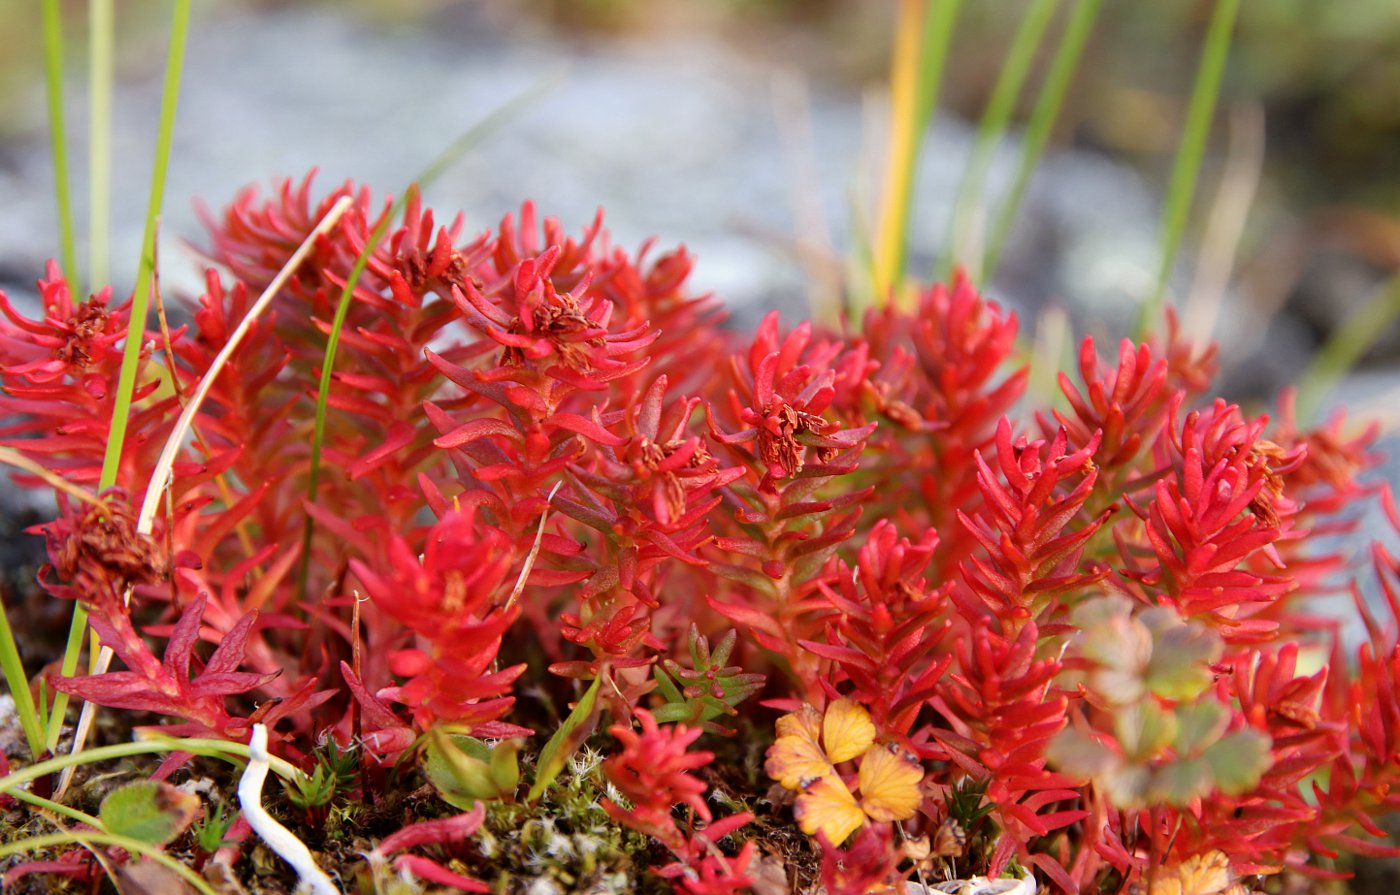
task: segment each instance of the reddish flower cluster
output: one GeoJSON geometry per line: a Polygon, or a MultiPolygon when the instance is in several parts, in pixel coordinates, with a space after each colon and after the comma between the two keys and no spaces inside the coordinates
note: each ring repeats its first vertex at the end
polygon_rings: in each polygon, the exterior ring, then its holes
{"type": "MultiPolygon", "coordinates": [[[[168,506],[148,540],[136,535],[124,499],[109,492],[101,509],[67,502],[49,531],[54,594],[83,601],[125,668],[53,684],[99,704],[160,712],[203,734],[242,739],[253,721],[280,725],[281,751],[299,759],[322,732],[365,742],[374,761],[393,762],[432,726],[494,739],[530,734],[536,718],[515,696],[590,683],[621,747],[604,772],[632,806],[606,809],[671,852],[663,873],[680,892],[735,892],[753,876],[746,812],[713,819],[698,772],[712,754],[688,749],[701,733],[771,727],[775,709],[811,718],[832,704],[860,706],[869,760],[822,760],[819,786],[799,773],[772,799],[804,799],[804,812],[844,811],[856,838],[823,848],[819,874],[830,892],[863,891],[925,871],[998,875],[1014,860],[1065,892],[1143,885],[1159,871],[1228,859],[1227,876],[1290,869],[1331,874],[1328,854],[1379,849],[1375,814],[1400,806],[1397,560],[1378,546],[1372,558],[1390,618],[1367,618],[1368,641],[1351,662],[1334,625],[1319,625],[1305,600],[1360,589],[1346,556],[1319,538],[1353,529],[1355,505],[1385,494],[1364,480],[1373,433],[1300,426],[1284,398],[1278,423],[1207,398],[1211,355],[1182,342],[1169,319],[1163,342],[1121,345],[1110,364],[1085,340],[1061,410],[1013,415],[1027,376],[1011,364],[1017,322],[960,278],[924,292],[913,312],[879,309],[846,332],[766,318],[752,335],[727,333],[714,303],[687,291],[688,254],[620,251],[596,222],[575,238],[528,206],[494,230],[466,239],[461,219],[441,227],[413,196],[400,220],[348,183],[313,203],[308,180],[265,200],[250,192],[211,225],[215,262],[188,331],[146,335],[119,486],[138,494],[185,398],[279,268],[337,198],[353,197],[353,211],[324,236],[216,378],[175,467],[168,506]],[[379,223],[389,227],[348,297],[315,470],[314,399],[342,292],[379,223]],[[870,813],[855,790],[907,795],[916,811],[870,813]],[[1250,744],[1247,759],[1225,761],[1216,744],[1250,744]],[[1066,742],[1093,758],[1064,760],[1066,742]],[[221,644],[201,662],[198,640],[221,644]],[[764,689],[764,710],[743,701],[764,689]]],[[[76,301],[51,267],[37,321],[0,302],[0,405],[10,412],[0,440],[82,486],[95,482],[115,401],[128,305],[76,301]]]]}
{"type": "Polygon", "coordinates": [[[686,752],[703,731],[679,725],[660,729],[651,714],[643,709],[636,711],[642,728],[638,733],[629,726],[615,725],[609,731],[621,743],[623,751],[604,762],[604,775],[632,805],[627,809],[606,798],[603,803],[605,810],[620,823],[660,841],[677,858],[658,872],[674,880],[677,891],[691,895],[720,895],[741,891],[753,884],[746,871],[756,852],[753,841],[746,842],[735,856],[727,856],[717,848],[720,841],[753,820],[748,813],[737,813],[715,822],[704,798],[707,784],[688,773],[710,764],[715,755],[707,751],[686,752]],[[676,823],[672,810],[683,804],[690,814],[689,833],[676,823]]]}
{"type": "MultiPolygon", "coordinates": [[[[57,265],[50,261],[45,278],[37,283],[42,305],[41,318],[30,320],[21,314],[0,294],[0,366],[4,373],[4,392],[0,399],[6,418],[0,425],[0,444],[22,449],[74,482],[97,484],[106,448],[109,422],[117,402],[117,388],[131,303],[110,307],[110,289],[77,302],[57,265]]],[[[146,333],[132,399],[131,436],[126,440],[116,484],[134,492],[158,455],[178,407],[173,397],[157,397],[160,381],[150,363],[150,345],[159,344],[159,333],[146,333]]],[[[19,483],[37,487],[36,479],[19,478],[19,483]]]]}

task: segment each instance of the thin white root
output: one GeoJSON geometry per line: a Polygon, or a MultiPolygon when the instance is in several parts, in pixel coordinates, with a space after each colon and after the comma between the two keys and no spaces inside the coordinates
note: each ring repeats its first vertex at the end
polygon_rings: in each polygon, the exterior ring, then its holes
{"type": "MultiPolygon", "coordinates": [[[[138,516],[137,533],[150,535],[161,496],[169,481],[174,460],[192,425],[194,418],[219,372],[239,345],[249,329],[314,247],[317,238],[332,228],[352,204],[351,196],[342,196],[328,211],[315,228],[304,240],[245,315],[202,377],[170,435],[152,473],[138,516]]],[[[70,752],[75,755],[82,750],[93,720],[95,708],[92,703],[83,703],[70,752]]],[[[91,673],[100,675],[108,669],[114,652],[107,646],[102,645],[91,673]]],[[[77,768],[76,764],[63,770],[55,800],[61,802],[77,768]]],[[[123,598],[129,604],[132,591],[128,588],[123,598]]]]}
{"type": "Polygon", "coordinates": [[[298,874],[300,888],[307,887],[313,895],[341,895],[340,890],[315,862],[307,846],[289,830],[268,814],[262,805],[262,789],[269,770],[268,735],[265,725],[254,724],[249,745],[250,760],[239,782],[238,797],[242,813],[251,828],[267,845],[270,849],[285,860],[298,874]]]}

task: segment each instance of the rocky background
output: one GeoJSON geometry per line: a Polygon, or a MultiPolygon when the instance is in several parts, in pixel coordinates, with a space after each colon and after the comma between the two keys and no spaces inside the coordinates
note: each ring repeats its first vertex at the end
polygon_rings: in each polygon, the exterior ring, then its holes
{"type": "MultiPolygon", "coordinates": [[[[395,193],[459,134],[503,103],[545,80],[552,84],[426,190],[426,201],[441,212],[463,209],[470,230],[489,227],[527,198],[577,231],[603,206],[609,230],[622,245],[685,243],[698,257],[695,285],[721,295],[744,322],[775,306],[794,318],[833,300],[878,189],[881,104],[893,3],[864,0],[539,0],[382,4],[359,3],[197,3],[187,55],[161,234],[161,275],[166,295],[198,288],[201,229],[191,199],[217,210],[242,188],[318,169],[323,188],[347,178],[395,193]]],[[[1195,324],[1214,315],[1231,399],[1264,400],[1297,374],[1336,326],[1400,269],[1400,166],[1392,152],[1400,133],[1400,8],[1382,0],[1335,3],[1276,0],[1245,6],[1194,220],[1173,285],[1195,324]],[[1219,194],[1244,217],[1238,241],[1206,224],[1219,194]],[[1214,247],[1233,262],[1223,299],[1199,276],[1214,247]]],[[[991,296],[1020,310],[1030,335],[1049,308],[1065,310],[1075,332],[1111,342],[1128,331],[1156,271],[1159,206],[1211,3],[1173,0],[1156,4],[1107,4],[1052,147],[1036,174],[991,296]]],[[[0,0],[0,41],[12,51],[0,71],[0,287],[23,305],[56,245],[36,3],[0,0]]],[[[931,270],[942,245],[976,121],[1023,3],[965,3],[942,113],[931,127],[920,164],[911,243],[912,268],[931,270]]],[[[134,280],[164,63],[164,3],[120,3],[113,145],[112,280],[120,292],[134,280]]],[[[1400,330],[1392,324],[1332,400],[1400,425],[1400,330]]],[[[67,110],[80,241],[85,241],[84,4],[66,3],[70,100],[67,110]]],[[[0,563],[23,577],[38,540],[14,536],[44,512],[17,494],[2,495],[0,563]]],[[[993,198],[1008,186],[1018,149],[1014,137],[1000,151],[987,182],[993,198]]],[[[1394,461],[1381,474],[1400,480],[1394,461]]]]}

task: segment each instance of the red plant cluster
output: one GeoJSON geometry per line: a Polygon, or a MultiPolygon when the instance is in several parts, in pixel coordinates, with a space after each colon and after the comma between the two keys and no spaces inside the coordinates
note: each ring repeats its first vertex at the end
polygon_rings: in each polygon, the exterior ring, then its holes
{"type": "MultiPolygon", "coordinates": [[[[1291,870],[1332,875],[1337,852],[1382,851],[1375,815],[1400,806],[1397,561],[1380,546],[1371,557],[1390,618],[1368,618],[1368,640],[1354,658],[1307,605],[1313,597],[1358,590],[1359,569],[1334,538],[1378,491],[1364,481],[1372,435],[1299,425],[1285,398],[1277,421],[1208,397],[1211,356],[1183,343],[1169,320],[1164,341],[1121,345],[1112,364],[1086,339],[1058,410],[1018,412],[1027,374],[1012,363],[1016,322],[961,277],[923,292],[913,310],[880,309],[836,332],[768,317],[751,335],[727,331],[716,303],[688,292],[689,255],[617,249],[596,221],[575,238],[528,206],[494,230],[466,237],[460,218],[443,227],[413,197],[399,220],[349,183],[313,202],[309,180],[265,199],[250,191],[210,225],[214,263],[188,329],[148,335],[117,485],[138,495],[182,405],[258,294],[337,198],[353,196],[353,209],[313,250],[212,383],[149,539],[127,524],[122,494],[104,494],[105,510],[69,504],[47,529],[54,569],[42,579],[55,595],[82,600],[125,668],[52,684],[98,704],[164,713],[185,731],[241,739],[254,721],[276,726],[282,753],[297,760],[327,731],[391,762],[436,724],[492,739],[553,732],[518,695],[523,687],[574,699],[593,681],[619,748],[604,773],[631,806],[606,803],[614,819],[657,840],[673,858],[661,871],[682,892],[731,892],[747,886],[754,852],[744,811],[713,819],[696,769],[724,770],[692,746],[701,728],[659,727],[655,719],[738,717],[751,728],[772,728],[773,708],[814,718],[839,697],[860,704],[873,726],[860,751],[889,749],[909,759],[861,761],[863,793],[906,793],[873,770],[919,764],[918,810],[898,835],[854,801],[855,768],[824,731],[820,775],[789,774],[809,812],[846,811],[860,834],[850,843],[824,842],[820,876],[835,893],[955,867],[994,878],[1014,863],[1066,892],[1120,890],[1223,851],[1233,876],[1291,870]],[[379,224],[390,226],[350,292],[320,434],[313,425],[319,377],[342,293],[379,224]],[[666,674],[698,636],[719,638],[732,626],[742,638],[722,670],[697,667],[682,693],[666,674]],[[1137,633],[1114,653],[1075,610],[1109,594],[1125,609],[1109,623],[1137,633]],[[1243,730],[1268,747],[1257,763],[1216,761],[1211,744],[1243,730]],[[1102,766],[1053,760],[1069,735],[1104,754],[1102,766]],[[1175,662],[1170,646],[1186,636],[1207,647],[1175,662]],[[764,704],[736,705],[757,688],[765,674],[764,704]]],[[[36,321],[0,301],[0,400],[10,413],[0,439],[80,485],[95,482],[111,417],[129,305],[112,308],[105,293],[80,304],[51,267],[36,321]]]]}
{"type": "Polygon", "coordinates": [[[626,808],[605,797],[603,807],[617,822],[654,838],[670,850],[676,860],[660,869],[660,874],[674,880],[676,890],[687,895],[716,895],[742,891],[753,883],[746,871],[756,852],[753,841],[746,842],[736,855],[729,858],[717,849],[720,841],[752,820],[752,815],[742,812],[715,821],[703,796],[707,784],[689,773],[710,764],[715,756],[708,751],[686,752],[703,731],[684,727],[660,728],[648,711],[637,709],[641,732],[634,731],[630,726],[614,725],[609,731],[621,744],[623,750],[603,764],[604,775],[632,805],[626,808]],[[684,805],[693,824],[697,818],[702,824],[687,831],[675,822],[672,809],[684,805]]]}

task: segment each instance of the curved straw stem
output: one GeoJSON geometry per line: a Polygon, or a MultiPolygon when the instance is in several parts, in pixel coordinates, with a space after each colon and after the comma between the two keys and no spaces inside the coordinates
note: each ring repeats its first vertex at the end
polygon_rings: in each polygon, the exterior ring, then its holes
{"type": "MultiPolygon", "coordinates": [[[[165,74],[142,244],[135,285],[131,298],[127,333],[97,491],[103,491],[117,483],[138,370],[141,364],[150,288],[153,276],[156,228],[162,205],[173,140],[173,132],[190,17],[191,0],[173,0],[165,74]]],[[[75,604],[61,667],[64,677],[75,674],[84,634],[87,630],[87,612],[81,604],[75,604]]],[[[68,693],[56,693],[49,721],[47,743],[49,750],[56,750],[68,703],[68,693]]],[[[112,25],[110,19],[93,23],[95,27],[112,25]]],[[[103,139],[101,134],[93,134],[95,140],[103,139]]]]}
{"type": "Polygon", "coordinates": [[[171,433],[153,471],[138,516],[138,532],[149,534],[163,493],[169,481],[174,460],[192,426],[194,418],[218,375],[253,324],[312,250],[317,239],[335,226],[354,200],[349,196],[341,196],[307,236],[246,314],[200,380],[171,433]]]}
{"type": "MultiPolygon", "coordinates": [[[[181,752],[223,760],[241,766],[240,759],[249,757],[249,746],[241,743],[203,738],[179,738],[158,736],[145,736],[135,741],[94,748],[79,755],[72,754],[56,757],[24,767],[0,778],[0,793],[12,794],[16,788],[32,781],[77,764],[92,763],[137,755],[181,752]]],[[[289,762],[274,756],[270,760],[272,770],[284,779],[296,781],[305,775],[289,762]]]]}
{"type": "MultiPolygon", "coordinates": [[[[169,481],[174,460],[191,428],[194,418],[218,375],[253,324],[312,250],[317,239],[333,227],[352,203],[350,196],[342,196],[307,236],[246,314],[204,374],[169,436],[153,471],[138,514],[137,533],[150,535],[161,498],[169,481]]],[[[85,702],[74,736],[71,752],[75,754],[81,751],[92,722],[94,705],[85,702]]],[[[103,645],[93,669],[93,674],[101,674],[109,667],[113,653],[109,646],[103,645]]],[[[60,802],[72,778],[74,768],[70,767],[64,771],[56,797],[60,802]]],[[[131,595],[129,588],[123,598],[128,603],[131,595]]]]}
{"type": "Polygon", "coordinates": [[[83,488],[63,478],[37,462],[9,447],[0,446],[0,464],[9,465],[42,479],[46,484],[82,502],[104,509],[106,505],[100,498],[83,488]]]}
{"type": "Polygon", "coordinates": [[[56,846],[69,845],[76,842],[90,849],[97,845],[116,847],[155,861],[178,875],[190,886],[203,895],[219,895],[214,889],[192,870],[151,844],[130,837],[95,831],[73,831],[69,830],[10,842],[0,845],[0,859],[30,851],[56,846]]]}
{"type": "Polygon", "coordinates": [[[511,593],[504,607],[507,612],[514,604],[523,590],[529,574],[537,558],[542,543],[542,539],[550,511],[550,504],[563,482],[556,482],[546,499],[546,506],[539,520],[536,536],[511,593]]]}
{"type": "MultiPolygon", "coordinates": [[[[370,233],[342,286],[327,338],[317,391],[306,499],[315,503],[318,495],[322,453],[329,409],[329,399],[340,338],[358,282],[374,253],[412,196],[419,195],[422,187],[439,177],[448,167],[536,97],[553,88],[563,75],[554,75],[538,82],[470,127],[427,164],[417,178],[392,202],[388,211],[370,233]]],[[[304,599],[309,581],[312,539],[315,527],[314,518],[308,514],[303,525],[301,562],[298,574],[298,597],[304,599]]]]}

